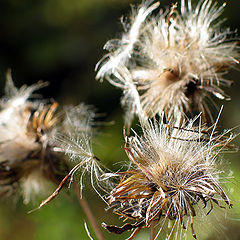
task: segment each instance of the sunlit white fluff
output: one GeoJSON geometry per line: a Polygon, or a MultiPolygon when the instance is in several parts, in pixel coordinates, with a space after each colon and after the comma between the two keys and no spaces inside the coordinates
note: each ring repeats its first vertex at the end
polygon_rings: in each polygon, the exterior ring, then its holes
{"type": "Polygon", "coordinates": [[[229,99],[220,87],[231,85],[231,81],[224,79],[223,76],[229,68],[233,67],[238,61],[239,55],[236,42],[232,32],[228,29],[223,30],[221,26],[222,20],[219,18],[223,11],[225,5],[219,6],[215,3],[209,0],[201,0],[196,6],[192,6],[191,1],[181,0],[178,11],[176,5],[165,11],[160,10],[159,14],[152,14],[152,11],[159,5],[156,3],[151,6],[149,1],[140,5],[138,12],[132,14],[133,21],[129,22],[130,27],[120,40],[112,40],[107,43],[107,49],[110,52],[102,59],[98,65],[98,70],[97,79],[103,79],[104,77],[112,84],[123,89],[124,96],[122,102],[127,109],[127,115],[153,116],[160,114],[164,111],[167,116],[176,116],[180,110],[183,114],[196,110],[203,112],[205,119],[211,121],[212,114],[210,113],[211,106],[208,105],[210,96],[212,94],[221,99],[229,99]],[[145,19],[141,21],[139,16],[148,9],[145,19]],[[134,31],[137,25],[139,30],[134,31]],[[130,34],[135,31],[137,34],[130,34]]]}
{"type": "MultiPolygon", "coordinates": [[[[139,11],[134,11],[131,22],[131,28],[123,34],[121,41],[117,39],[107,42],[103,49],[109,50],[111,53],[107,54],[100,62],[99,64],[106,59],[106,62],[102,65],[97,74],[97,78],[102,79],[106,74],[110,74],[112,73],[121,76],[122,74],[121,68],[124,68],[126,63],[128,63],[129,59],[133,52],[135,44],[139,41],[139,36],[141,32],[141,28],[148,15],[155,9],[159,6],[158,2],[154,4],[149,7],[152,1],[146,1],[146,3],[141,5],[138,10],[139,11]]],[[[120,80],[119,85],[123,79],[118,79],[120,80]]],[[[98,68],[98,65],[95,67],[98,68]]]]}
{"type": "Polygon", "coordinates": [[[18,112],[24,111],[25,108],[29,106],[33,106],[37,104],[32,101],[29,101],[29,98],[32,97],[33,92],[47,85],[47,83],[45,82],[40,82],[31,86],[28,86],[24,85],[19,89],[17,89],[14,85],[13,81],[12,80],[11,73],[10,70],[7,74],[7,79],[5,89],[5,96],[1,99],[0,104],[1,109],[0,118],[0,123],[3,124],[8,121],[17,114],[15,113],[18,112]]]}
{"type": "MultiPolygon", "coordinates": [[[[134,53],[134,49],[135,45],[139,40],[140,35],[142,26],[148,15],[155,9],[159,6],[158,2],[149,6],[152,1],[147,1],[143,4],[137,9],[139,10],[133,12],[131,23],[131,28],[124,33],[121,39],[116,39],[108,41],[104,47],[104,49],[108,50],[110,53],[103,57],[97,65],[95,70],[99,69],[96,78],[98,79],[102,79],[105,77],[114,85],[123,89],[124,93],[124,102],[127,102],[127,107],[130,108],[128,112],[132,111],[132,110],[143,117],[144,117],[141,106],[139,96],[132,78],[131,77],[127,67],[130,62],[131,55],[134,53]],[[117,78],[113,79],[109,76],[113,75],[117,78]]],[[[125,118],[128,119],[132,119],[132,113],[125,118]]]]}
{"type": "Polygon", "coordinates": [[[69,173],[72,181],[75,173],[78,169],[81,174],[80,183],[82,190],[83,186],[83,177],[86,172],[90,172],[92,184],[93,186],[98,185],[99,179],[103,172],[97,157],[93,155],[92,146],[92,142],[95,113],[93,107],[82,104],[75,107],[71,106],[65,107],[63,111],[55,113],[58,105],[55,101],[49,105],[47,100],[40,99],[32,101],[33,90],[34,91],[46,85],[45,83],[36,84],[29,87],[24,86],[19,89],[16,89],[9,74],[6,86],[6,96],[2,98],[1,102],[0,121],[0,195],[4,197],[10,196],[17,192],[22,194],[24,202],[26,204],[35,199],[37,195],[42,196],[49,194],[49,188],[54,184],[64,184],[63,180],[69,173]],[[72,161],[67,161],[66,153],[72,161]],[[71,169],[73,162],[75,166],[71,169]]]}
{"type": "Polygon", "coordinates": [[[24,159],[29,153],[29,152],[38,150],[40,148],[39,144],[35,142],[35,135],[31,133],[27,134],[27,127],[29,119],[31,114],[29,109],[35,109],[35,104],[28,100],[34,91],[42,87],[44,84],[38,84],[30,86],[31,87],[24,86],[18,90],[14,85],[9,72],[5,90],[6,96],[1,99],[0,124],[0,141],[1,145],[0,150],[0,162],[8,161],[13,162],[19,159],[24,159]]]}

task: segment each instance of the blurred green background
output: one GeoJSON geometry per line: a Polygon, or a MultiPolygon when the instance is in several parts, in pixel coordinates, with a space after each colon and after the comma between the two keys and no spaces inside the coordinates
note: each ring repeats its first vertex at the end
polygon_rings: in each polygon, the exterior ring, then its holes
{"type": "MultiPolygon", "coordinates": [[[[104,113],[104,122],[114,122],[114,124],[101,127],[101,133],[96,141],[95,151],[97,156],[103,160],[104,164],[113,170],[119,169],[121,162],[127,161],[123,148],[122,128],[123,124],[123,111],[120,106],[121,90],[115,88],[106,81],[100,83],[95,80],[95,64],[100,60],[104,53],[102,49],[107,40],[119,37],[122,29],[119,19],[123,15],[128,16],[130,9],[129,4],[141,3],[140,0],[44,0],[39,1],[23,0],[0,0],[0,93],[4,94],[5,75],[8,68],[12,68],[12,77],[18,88],[24,84],[30,85],[40,80],[46,81],[50,83],[49,87],[39,90],[44,98],[53,98],[61,104],[76,104],[83,102],[94,105],[100,113],[104,113]]],[[[41,198],[32,205],[23,206],[21,199],[14,205],[4,202],[0,202],[0,240],[70,240],[88,239],[83,223],[86,219],[75,197],[63,191],[58,198],[37,212],[27,215],[27,211],[40,204],[41,198]]],[[[225,158],[231,161],[230,167],[234,172],[235,179],[230,179],[231,183],[227,187],[233,200],[233,208],[225,221],[216,214],[216,218],[220,221],[220,229],[214,230],[212,224],[206,232],[205,219],[199,220],[203,225],[197,223],[200,233],[199,239],[240,239],[240,205],[239,200],[240,160],[238,152],[231,154],[226,154],[225,158]]],[[[232,101],[219,103],[225,105],[220,124],[220,128],[231,128],[240,125],[240,89],[239,72],[233,70],[227,77],[233,79],[235,83],[231,89],[225,90],[232,97],[232,101]]],[[[105,212],[106,205],[101,201],[94,191],[90,190],[88,180],[86,179],[84,193],[99,223],[103,222],[121,225],[121,221],[111,211],[105,212]]],[[[228,0],[223,16],[228,19],[224,24],[233,30],[239,28],[239,11],[240,3],[236,0],[228,0]]],[[[125,239],[129,233],[118,236],[112,235],[104,231],[106,239],[125,239]]],[[[143,231],[136,239],[148,239],[148,231],[143,231]]],[[[177,1],[161,0],[162,7],[177,1]]],[[[239,139],[234,142],[239,145],[239,139]]],[[[218,1],[220,5],[224,1],[218,1]]]]}

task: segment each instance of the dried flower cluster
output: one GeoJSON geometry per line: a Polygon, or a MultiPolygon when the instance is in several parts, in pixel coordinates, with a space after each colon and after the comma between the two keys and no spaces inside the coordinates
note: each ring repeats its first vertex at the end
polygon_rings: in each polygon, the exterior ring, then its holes
{"type": "Polygon", "coordinates": [[[100,60],[96,68],[98,72],[96,78],[101,79],[106,78],[110,83],[123,90],[122,104],[126,109],[125,123],[130,127],[134,114],[138,117],[144,135],[125,136],[125,151],[130,161],[129,170],[113,174],[120,177],[120,181],[111,191],[108,197],[109,207],[126,221],[133,220],[120,227],[103,223],[103,227],[113,233],[120,234],[129,230],[133,230],[129,240],[135,237],[141,228],[147,228],[158,229],[157,234],[149,239],[157,239],[168,221],[174,222],[166,239],[182,237],[182,233],[191,229],[192,235],[196,239],[196,234],[194,230],[194,217],[199,214],[203,215],[204,211],[200,210],[201,206],[206,209],[205,214],[209,214],[215,205],[221,208],[225,206],[232,206],[229,198],[222,188],[220,178],[224,171],[219,170],[220,163],[219,155],[224,147],[233,148],[229,143],[234,136],[227,131],[220,136],[216,131],[217,120],[212,127],[213,119],[212,109],[215,105],[211,98],[211,94],[220,99],[230,99],[220,87],[225,86],[230,86],[232,82],[223,77],[227,70],[234,67],[238,62],[239,55],[236,39],[229,29],[222,30],[219,18],[225,5],[219,7],[210,0],[201,0],[194,8],[190,0],[181,0],[178,7],[177,3],[165,11],[157,11],[160,2],[146,1],[133,11],[130,22],[123,23],[125,31],[121,39],[108,41],[104,48],[110,52],[100,60]],[[188,121],[188,113],[192,116],[197,113],[198,117],[188,121]],[[158,123],[156,116],[160,118],[158,123]]]}
{"type": "Polygon", "coordinates": [[[167,117],[177,116],[180,111],[183,117],[188,112],[192,112],[196,110],[203,113],[204,120],[209,122],[212,121],[212,114],[208,104],[211,99],[211,93],[220,99],[229,99],[220,87],[225,86],[230,86],[232,82],[222,77],[227,70],[238,63],[238,54],[236,40],[232,37],[233,33],[228,29],[222,30],[221,25],[222,21],[218,19],[223,10],[224,5],[219,7],[210,0],[201,0],[194,9],[190,1],[181,0],[179,12],[177,9],[177,4],[172,6],[169,10],[164,11],[160,10],[156,14],[152,13],[158,6],[158,2],[150,5],[152,1],[143,2],[137,10],[133,12],[130,23],[124,23],[125,32],[120,40],[111,40],[104,46],[109,52],[99,63],[97,67],[98,70],[97,79],[107,78],[110,83],[123,89],[123,95],[122,103],[127,109],[126,121],[130,125],[133,114],[136,114],[146,118],[152,117],[157,114],[161,115],[164,110],[167,117]]]}

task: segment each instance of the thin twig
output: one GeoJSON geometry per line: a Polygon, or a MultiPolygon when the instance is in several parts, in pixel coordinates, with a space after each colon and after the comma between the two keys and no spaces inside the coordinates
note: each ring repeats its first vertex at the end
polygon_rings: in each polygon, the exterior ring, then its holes
{"type": "Polygon", "coordinates": [[[66,175],[57,188],[48,198],[42,201],[40,205],[36,208],[32,210],[28,211],[28,214],[32,213],[38,210],[44,206],[57,197],[59,193],[62,189],[65,183],[67,182],[71,175],[69,174],[67,175],[66,175]]]}
{"type": "Polygon", "coordinates": [[[104,240],[104,237],[101,231],[93,214],[86,200],[81,194],[79,188],[79,187],[76,181],[74,179],[73,183],[75,192],[77,196],[79,202],[91,225],[94,230],[95,233],[98,239],[99,240],[104,240]]]}
{"type": "MultiPolygon", "coordinates": [[[[28,214],[32,213],[38,210],[44,206],[57,197],[60,192],[65,184],[66,184],[70,177],[71,178],[72,178],[75,171],[81,167],[81,165],[85,162],[82,162],[78,164],[71,169],[71,170],[64,178],[60,183],[55,191],[46,199],[42,201],[40,205],[36,208],[30,211],[28,211],[28,214]]],[[[70,178],[70,184],[72,180],[70,178]]]]}

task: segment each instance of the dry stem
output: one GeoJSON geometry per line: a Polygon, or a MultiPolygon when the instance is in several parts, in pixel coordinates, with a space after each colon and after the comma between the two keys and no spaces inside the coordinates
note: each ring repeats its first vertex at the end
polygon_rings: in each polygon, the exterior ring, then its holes
{"type": "Polygon", "coordinates": [[[151,223],[150,232],[150,238],[148,239],[153,240],[154,240],[155,236],[155,223],[153,222],[151,223]]]}
{"type": "Polygon", "coordinates": [[[93,228],[96,235],[98,239],[99,240],[104,240],[104,237],[100,229],[92,212],[85,198],[81,195],[77,182],[74,179],[73,183],[75,192],[77,196],[79,202],[92,227],[93,228]]]}

